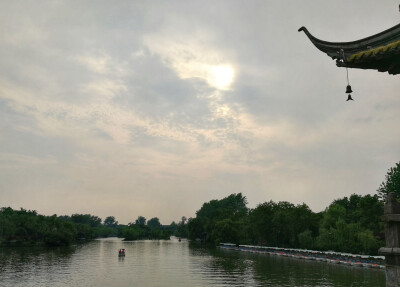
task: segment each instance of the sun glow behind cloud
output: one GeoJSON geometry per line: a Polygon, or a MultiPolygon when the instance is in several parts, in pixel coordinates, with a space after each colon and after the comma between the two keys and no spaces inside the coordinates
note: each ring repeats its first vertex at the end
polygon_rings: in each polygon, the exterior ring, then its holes
{"type": "Polygon", "coordinates": [[[146,37],[145,42],[149,50],[153,53],[158,55],[163,59],[165,63],[173,69],[181,79],[198,78],[203,80],[210,86],[219,90],[229,90],[234,81],[235,77],[235,70],[231,61],[224,56],[224,52],[197,42],[196,37],[186,35],[184,39],[172,39],[163,35],[154,35],[146,37]],[[190,42],[186,38],[191,38],[190,42]]]}
{"type": "MultiPolygon", "coordinates": [[[[342,91],[336,84],[343,78],[328,60],[312,61],[318,53],[302,35],[296,40],[296,49],[279,43],[293,40],[301,15],[297,3],[286,7],[295,16],[282,23],[276,8],[283,8],[278,0],[243,6],[239,1],[222,2],[212,7],[191,1],[173,1],[163,4],[96,5],[83,1],[80,8],[62,1],[52,6],[38,0],[22,9],[10,1],[0,13],[7,29],[0,44],[2,56],[0,60],[0,202],[15,207],[33,208],[48,214],[82,212],[102,216],[115,215],[120,222],[128,222],[138,215],[157,216],[164,222],[193,214],[203,202],[222,197],[234,192],[242,192],[254,203],[272,199],[311,204],[313,208],[326,207],[329,201],[352,192],[368,192],[374,189],[393,160],[398,158],[398,134],[392,132],[398,116],[397,78],[366,71],[353,71],[352,78],[355,84],[370,76],[374,85],[357,85],[360,97],[356,107],[336,99],[342,91]],[[271,37],[283,40],[272,44],[271,37]],[[316,81],[307,81],[311,76],[317,75],[316,81]],[[379,92],[385,99],[374,97],[379,92]],[[321,98],[319,90],[327,90],[321,98]],[[325,72],[318,77],[321,67],[325,72]],[[265,25],[273,22],[281,25],[265,25]],[[305,71],[304,63],[310,64],[305,71]]],[[[327,39],[335,38],[337,25],[335,16],[325,27],[327,39]]],[[[316,1],[314,15],[324,15],[325,5],[316,1]]],[[[353,13],[347,19],[353,23],[342,23],[345,27],[364,20],[353,13]]],[[[384,18],[371,25],[374,30],[389,23],[384,18]]],[[[373,0],[362,7],[372,12],[373,0]]],[[[310,17],[318,25],[322,19],[310,17]]],[[[378,6],[384,12],[386,3],[378,6]]],[[[366,37],[371,27],[365,27],[366,37]]]]}
{"type": "Polygon", "coordinates": [[[209,62],[193,61],[185,61],[185,59],[174,59],[172,62],[172,66],[181,79],[199,78],[205,81],[209,86],[222,91],[229,90],[234,81],[234,77],[235,73],[233,67],[228,64],[214,64],[212,60],[209,60],[209,62]]]}
{"type": "Polygon", "coordinates": [[[208,83],[209,83],[213,86],[221,90],[225,90],[229,89],[229,88],[233,82],[234,78],[234,71],[232,67],[228,65],[217,65],[219,66],[215,66],[211,67],[209,74],[208,83]]]}

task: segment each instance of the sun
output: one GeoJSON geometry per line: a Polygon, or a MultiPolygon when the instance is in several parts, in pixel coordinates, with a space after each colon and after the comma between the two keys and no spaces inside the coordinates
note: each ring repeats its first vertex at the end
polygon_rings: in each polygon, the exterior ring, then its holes
{"type": "Polygon", "coordinates": [[[225,90],[229,89],[229,88],[232,83],[234,79],[234,70],[231,66],[227,65],[220,65],[216,66],[212,66],[210,69],[208,82],[213,86],[221,90],[225,90]]]}

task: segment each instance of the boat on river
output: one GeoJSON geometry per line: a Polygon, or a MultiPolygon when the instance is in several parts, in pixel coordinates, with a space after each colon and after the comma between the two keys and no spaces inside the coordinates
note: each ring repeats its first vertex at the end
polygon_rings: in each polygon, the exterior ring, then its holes
{"type": "Polygon", "coordinates": [[[124,257],[126,255],[125,250],[126,249],[119,249],[118,254],[119,257],[124,257]]]}
{"type": "Polygon", "coordinates": [[[301,249],[283,248],[262,246],[242,245],[236,246],[236,244],[228,243],[220,243],[220,248],[255,253],[267,254],[271,255],[288,257],[307,260],[321,261],[336,264],[341,264],[351,266],[355,266],[367,268],[372,268],[385,269],[385,261],[383,256],[373,256],[353,254],[329,251],[320,251],[301,249]]]}

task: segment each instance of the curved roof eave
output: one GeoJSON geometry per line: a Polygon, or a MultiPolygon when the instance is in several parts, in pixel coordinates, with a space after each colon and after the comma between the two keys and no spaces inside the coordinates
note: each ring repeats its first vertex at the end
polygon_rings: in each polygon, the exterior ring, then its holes
{"type": "Polygon", "coordinates": [[[318,39],[309,32],[306,27],[302,27],[298,30],[299,32],[303,31],[315,46],[320,50],[325,53],[333,59],[337,59],[341,50],[343,50],[344,56],[348,56],[352,54],[361,52],[367,50],[376,48],[380,46],[386,45],[393,41],[400,40],[400,24],[399,24],[379,33],[356,41],[346,42],[330,42],[318,39]]]}

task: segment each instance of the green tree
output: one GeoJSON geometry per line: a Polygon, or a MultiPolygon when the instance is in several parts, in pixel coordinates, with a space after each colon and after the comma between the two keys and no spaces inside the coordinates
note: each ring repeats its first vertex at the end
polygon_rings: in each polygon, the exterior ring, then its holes
{"type": "Polygon", "coordinates": [[[383,231],[383,226],[380,219],[383,212],[383,206],[377,195],[373,196],[369,195],[363,196],[353,194],[349,198],[345,197],[334,201],[325,211],[321,222],[319,235],[316,239],[316,248],[323,250],[331,250],[344,252],[368,254],[374,255],[383,243],[380,235],[383,231]]]}
{"type": "Polygon", "coordinates": [[[214,243],[217,244],[221,242],[239,242],[239,229],[240,227],[237,221],[233,221],[229,218],[226,218],[217,222],[216,221],[215,227],[213,230],[212,238],[214,239],[214,243]]]}
{"type": "Polygon", "coordinates": [[[312,232],[308,229],[298,234],[299,247],[305,249],[313,249],[314,247],[314,240],[312,232]]]}
{"type": "Polygon", "coordinates": [[[276,246],[277,244],[276,239],[273,233],[273,228],[272,219],[274,215],[274,210],[275,204],[272,200],[258,205],[256,208],[251,210],[247,219],[247,224],[245,225],[247,230],[245,239],[246,243],[251,244],[266,244],[276,246]]]}
{"type": "Polygon", "coordinates": [[[239,193],[237,194],[232,194],[227,197],[220,200],[211,200],[210,202],[204,203],[200,210],[196,211],[196,220],[191,223],[189,221],[189,237],[194,238],[192,237],[204,239],[209,242],[215,243],[216,239],[215,237],[217,233],[214,231],[216,227],[216,223],[225,219],[229,219],[236,223],[241,221],[248,214],[248,210],[246,206],[247,202],[246,197],[239,193]],[[191,233],[194,230],[196,234],[191,233]]]}
{"type": "Polygon", "coordinates": [[[97,237],[97,235],[94,229],[88,224],[79,223],[75,223],[75,226],[77,230],[77,235],[78,239],[83,240],[88,240],[93,239],[97,237]]]}
{"type": "Polygon", "coordinates": [[[15,223],[8,217],[0,213],[0,241],[8,241],[12,240],[15,236],[16,228],[15,223]]]}
{"type": "Polygon", "coordinates": [[[135,222],[136,223],[129,223],[128,226],[121,228],[121,231],[118,236],[130,241],[132,240],[151,239],[169,239],[171,234],[170,228],[164,228],[160,223],[159,219],[156,217],[152,218],[148,221],[146,226],[146,220],[143,216],[139,216],[135,222]]]}
{"type": "MultiPolygon", "coordinates": [[[[354,194],[352,194],[349,198],[345,197],[344,198],[335,200],[330,206],[328,212],[325,213],[325,217],[330,216],[334,223],[338,218],[339,214],[333,215],[335,208],[337,213],[338,211],[341,217],[345,220],[346,223],[358,223],[363,229],[367,229],[372,231],[374,235],[383,238],[384,229],[384,225],[380,217],[383,215],[383,201],[380,200],[378,195],[367,195],[363,196],[354,194]]],[[[327,224],[326,219],[328,218],[325,218],[324,224],[327,224]]]]}
{"type": "Polygon", "coordinates": [[[366,229],[370,230],[375,236],[377,235],[383,238],[384,234],[384,224],[381,219],[383,212],[384,202],[380,201],[378,195],[365,195],[367,196],[361,197],[358,208],[357,214],[358,220],[361,226],[366,229]]]}
{"type": "Polygon", "coordinates": [[[299,237],[300,234],[308,230],[307,236],[316,237],[318,232],[320,216],[312,212],[306,204],[296,205],[296,206],[288,202],[280,202],[276,203],[271,201],[259,205],[254,209],[250,211],[245,227],[247,230],[247,235],[242,236],[245,242],[253,244],[262,244],[272,246],[298,247],[300,238],[304,239],[304,235],[299,237]]]}
{"type": "Polygon", "coordinates": [[[168,227],[169,231],[170,229],[171,234],[172,234],[176,235],[177,225],[175,222],[176,221],[172,221],[170,225],[168,227]]]}
{"type": "Polygon", "coordinates": [[[114,216],[109,216],[107,217],[106,217],[103,224],[105,225],[103,226],[112,227],[116,227],[118,225],[118,221],[116,221],[114,216]]]}
{"type": "Polygon", "coordinates": [[[68,245],[72,243],[76,240],[77,232],[74,224],[70,221],[62,220],[55,215],[49,216],[38,215],[36,211],[31,211],[23,209],[18,210],[14,210],[10,208],[2,208],[0,211],[0,241],[9,242],[17,241],[22,244],[37,243],[44,243],[48,245],[68,245]]]}
{"type": "Polygon", "coordinates": [[[76,240],[77,232],[75,225],[69,221],[63,221],[59,219],[55,216],[45,218],[47,222],[47,227],[44,233],[43,237],[43,241],[48,245],[58,246],[63,245],[69,245],[76,240]]]}
{"type": "Polygon", "coordinates": [[[92,227],[98,227],[100,226],[102,221],[99,217],[88,214],[73,214],[71,217],[71,219],[74,223],[79,224],[86,224],[91,226],[92,227]]]}
{"type": "Polygon", "coordinates": [[[141,239],[146,238],[147,233],[144,225],[138,225],[134,224],[127,227],[122,230],[122,237],[124,237],[124,240],[132,241],[141,239]]]}
{"type": "Polygon", "coordinates": [[[178,224],[176,229],[175,236],[186,238],[188,237],[188,229],[187,218],[184,216],[182,216],[181,220],[178,224]]]}
{"type": "Polygon", "coordinates": [[[397,198],[400,198],[400,162],[399,162],[394,165],[396,166],[389,169],[385,177],[385,181],[381,183],[377,191],[379,196],[381,199],[385,199],[387,194],[393,192],[396,194],[397,198]]]}
{"type": "Polygon", "coordinates": [[[156,229],[157,229],[161,228],[161,224],[158,218],[156,217],[154,217],[147,221],[147,225],[151,230],[156,229]]]}
{"type": "Polygon", "coordinates": [[[339,220],[344,220],[346,216],[346,211],[345,207],[344,207],[339,204],[333,202],[325,212],[323,216],[323,219],[321,223],[321,226],[326,229],[335,228],[338,221],[339,220]]]}
{"type": "Polygon", "coordinates": [[[135,220],[135,224],[138,225],[144,225],[142,226],[146,225],[146,218],[142,216],[137,216],[139,217],[135,220]]]}
{"type": "Polygon", "coordinates": [[[198,239],[205,239],[205,230],[201,220],[200,219],[196,217],[197,218],[189,218],[188,223],[188,230],[189,238],[193,240],[198,239]]]}

